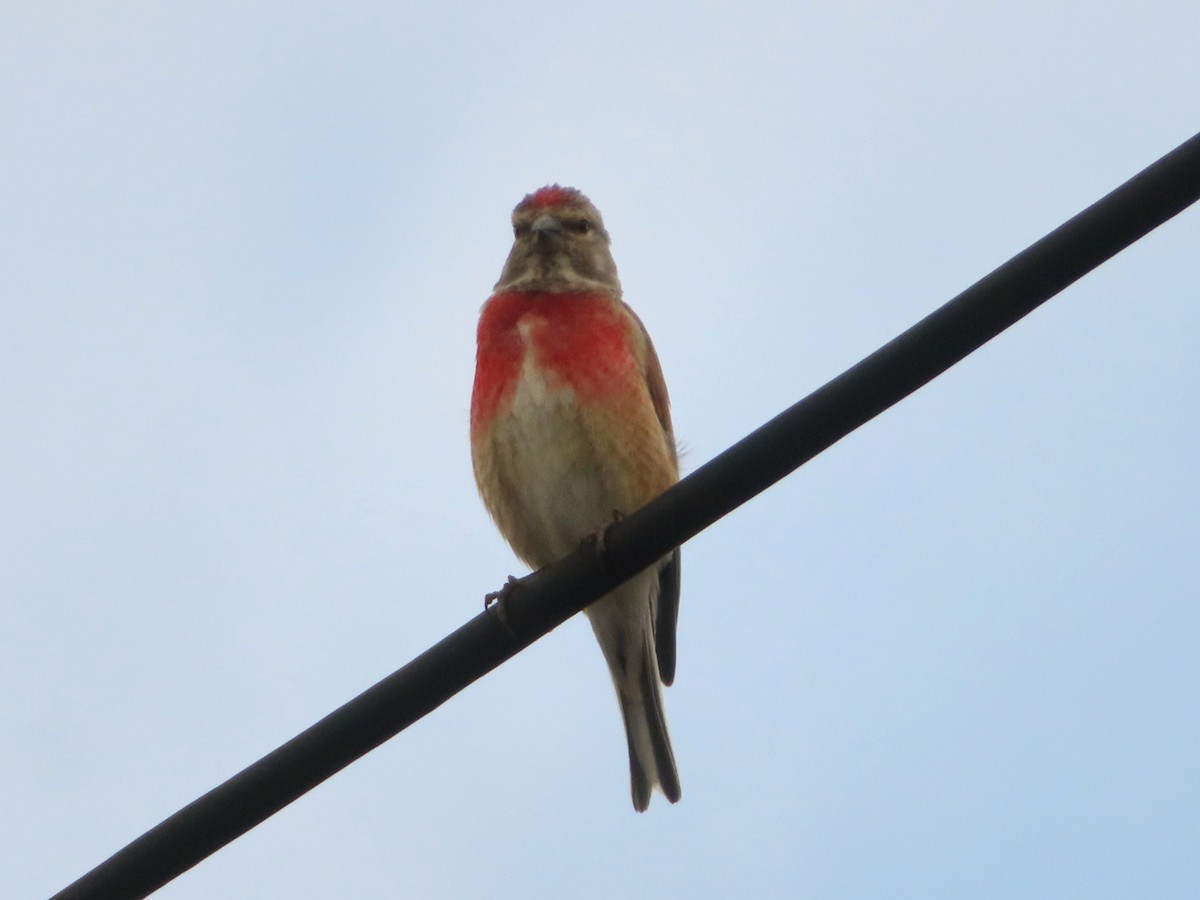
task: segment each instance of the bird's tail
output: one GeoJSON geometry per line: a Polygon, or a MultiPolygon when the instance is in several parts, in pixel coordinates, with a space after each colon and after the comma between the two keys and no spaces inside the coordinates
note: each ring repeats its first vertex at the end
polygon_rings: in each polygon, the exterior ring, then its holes
{"type": "Polygon", "coordinates": [[[633,806],[640,812],[648,807],[651,791],[657,784],[670,802],[677,802],[681,795],[680,784],[666,723],[648,594],[657,588],[657,573],[650,572],[645,581],[635,579],[586,609],[605,657],[616,689],[627,736],[633,806]]]}
{"type": "Polygon", "coordinates": [[[633,664],[635,671],[627,673],[629,677],[616,686],[627,737],[633,806],[640,812],[647,810],[652,788],[657,784],[667,799],[674,804],[681,796],[680,783],[663,709],[663,701],[652,641],[647,636],[641,653],[633,664]]]}

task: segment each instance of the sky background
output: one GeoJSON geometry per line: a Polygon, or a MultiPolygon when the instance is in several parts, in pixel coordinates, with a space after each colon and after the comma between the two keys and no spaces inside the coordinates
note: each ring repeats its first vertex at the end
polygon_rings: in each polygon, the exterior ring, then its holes
{"type": "MultiPolygon", "coordinates": [[[[0,851],[6,897],[46,897],[478,614],[484,594],[520,568],[475,496],[466,437],[476,318],[510,246],[509,212],[525,193],[554,180],[582,188],[604,213],[627,295],[656,341],[690,470],[819,386],[1200,129],[1200,6],[1193,2],[615,3],[600,4],[4,3],[0,19],[0,851]]],[[[621,718],[588,625],[575,619],[425,719],[162,890],[161,898],[786,897],[843,898],[1178,898],[1200,896],[1200,475],[1200,210],[1190,210],[1111,261],[943,376],[685,546],[678,680],[665,696],[684,800],[632,812],[621,718]]]]}

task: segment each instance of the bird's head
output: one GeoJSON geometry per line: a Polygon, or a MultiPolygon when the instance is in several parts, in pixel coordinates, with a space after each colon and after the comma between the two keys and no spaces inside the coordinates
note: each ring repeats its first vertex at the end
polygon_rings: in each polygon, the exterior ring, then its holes
{"type": "Polygon", "coordinates": [[[616,267],[609,249],[610,240],[598,211],[586,197],[576,189],[550,185],[529,194],[517,205],[512,215],[514,242],[495,291],[598,292],[619,298],[620,288],[616,267]]]}

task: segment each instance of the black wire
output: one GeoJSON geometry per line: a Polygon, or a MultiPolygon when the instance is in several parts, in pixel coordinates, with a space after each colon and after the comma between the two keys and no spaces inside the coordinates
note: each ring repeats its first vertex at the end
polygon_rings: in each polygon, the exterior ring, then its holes
{"type": "Polygon", "coordinates": [[[159,824],[55,896],[55,900],[114,900],[145,897],[394,735],[619,584],[959,361],[1055,294],[1200,198],[1200,138],[1198,134],[875,352],[708,463],[636,513],[607,530],[602,555],[592,545],[522,580],[497,606],[477,616],[417,658],[262,759],[159,824]]]}

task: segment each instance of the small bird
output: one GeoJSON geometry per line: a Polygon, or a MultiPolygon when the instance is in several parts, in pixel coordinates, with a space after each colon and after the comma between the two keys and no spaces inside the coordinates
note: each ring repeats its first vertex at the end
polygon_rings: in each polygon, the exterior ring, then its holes
{"type": "MultiPolygon", "coordinates": [[[[625,302],[599,210],[578,190],[551,184],[525,196],[512,213],[514,242],[497,285],[483,306],[477,332],[477,362],[470,413],[471,450],[475,477],[483,502],[506,540],[522,560],[536,569],[557,561],[619,517],[635,511],[678,480],[678,465],[667,391],[656,352],[642,322],[625,302]]],[[[665,719],[660,681],[669,686],[674,679],[680,578],[679,550],[584,609],[612,675],[625,725],[634,809],[644,812],[656,785],[672,804],[680,799],[680,784],[665,719]]]]}

